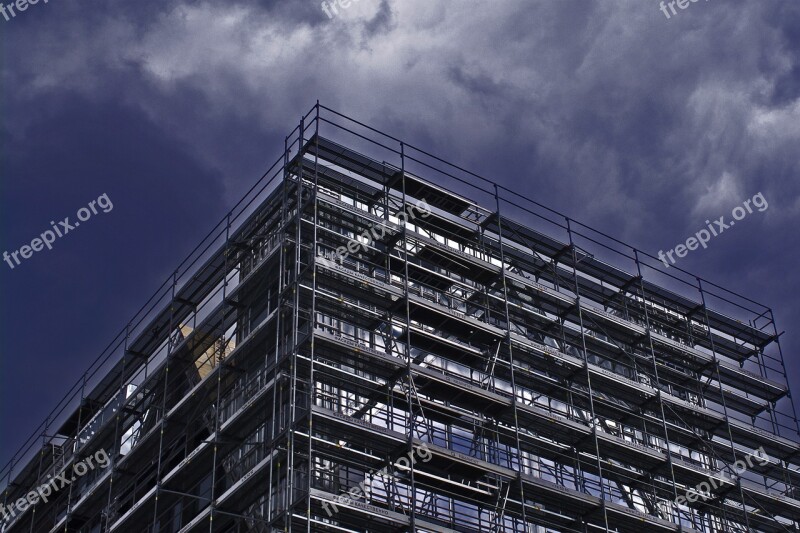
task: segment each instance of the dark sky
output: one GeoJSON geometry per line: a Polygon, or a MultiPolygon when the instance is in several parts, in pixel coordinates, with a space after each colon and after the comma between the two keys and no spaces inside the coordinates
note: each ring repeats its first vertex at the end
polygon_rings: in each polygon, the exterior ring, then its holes
{"type": "Polygon", "coordinates": [[[0,463],[4,463],[148,297],[281,152],[284,137],[317,99],[652,253],[671,248],[760,192],[770,205],[680,261],[680,266],[774,308],[790,375],[800,377],[800,275],[797,271],[800,217],[800,2],[793,0],[700,0],[667,19],[656,0],[360,0],[331,20],[315,0],[252,1],[44,0],[0,25],[2,49],[0,191],[0,252],[17,250],[58,221],[106,193],[114,208],[98,215],[13,269],[0,262],[0,463]]]}

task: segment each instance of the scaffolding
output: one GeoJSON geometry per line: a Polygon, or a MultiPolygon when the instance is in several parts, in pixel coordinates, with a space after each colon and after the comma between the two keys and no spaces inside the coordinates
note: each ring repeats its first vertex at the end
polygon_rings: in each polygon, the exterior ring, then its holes
{"type": "Polygon", "coordinates": [[[657,259],[521,195],[317,103],[286,139],[283,154],[122,330],[0,473],[3,509],[8,509],[0,532],[273,532],[282,531],[557,532],[618,531],[784,532],[800,530],[800,428],[790,394],[778,332],[771,309],[677,268],[664,269],[657,259]],[[42,501],[12,507],[32,491],[102,450],[112,465],[91,470],[42,501]]]}

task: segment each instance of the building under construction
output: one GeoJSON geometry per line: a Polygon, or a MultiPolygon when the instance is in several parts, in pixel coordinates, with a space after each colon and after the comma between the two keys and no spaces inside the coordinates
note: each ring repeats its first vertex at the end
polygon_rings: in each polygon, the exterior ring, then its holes
{"type": "Polygon", "coordinates": [[[547,532],[632,531],[773,532],[800,531],[800,430],[789,392],[778,332],[770,308],[682,271],[512,191],[317,104],[287,138],[282,156],[150,299],[1,472],[2,533],[109,532],[547,532]],[[75,477],[75,464],[103,450],[111,464],[75,477]],[[44,498],[29,495],[64,472],[76,479],[44,498]]]}

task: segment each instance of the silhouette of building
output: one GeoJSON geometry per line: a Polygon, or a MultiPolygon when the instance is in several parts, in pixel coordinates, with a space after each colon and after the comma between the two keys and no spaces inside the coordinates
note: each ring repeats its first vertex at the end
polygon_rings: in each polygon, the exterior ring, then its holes
{"type": "MultiPolygon", "coordinates": [[[[2,472],[3,532],[228,532],[327,531],[336,532],[797,531],[800,518],[797,415],[791,401],[772,310],[674,267],[500,186],[317,104],[288,138],[280,159],[170,277],[99,358],[2,472]],[[73,466],[102,452],[111,465],[81,473],[73,466]],[[50,481],[63,472],[76,480],[60,488],[50,481]]],[[[535,182],[505,176],[503,182],[535,192],[535,182]]]]}

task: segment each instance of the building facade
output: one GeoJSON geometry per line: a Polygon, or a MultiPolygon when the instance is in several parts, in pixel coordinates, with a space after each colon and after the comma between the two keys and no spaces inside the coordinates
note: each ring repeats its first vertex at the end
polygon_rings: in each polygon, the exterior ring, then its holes
{"type": "Polygon", "coordinates": [[[664,269],[659,260],[498,185],[317,104],[287,139],[283,155],[122,331],[2,472],[2,532],[378,532],[797,531],[800,523],[799,429],[771,309],[675,268],[664,269]]]}

